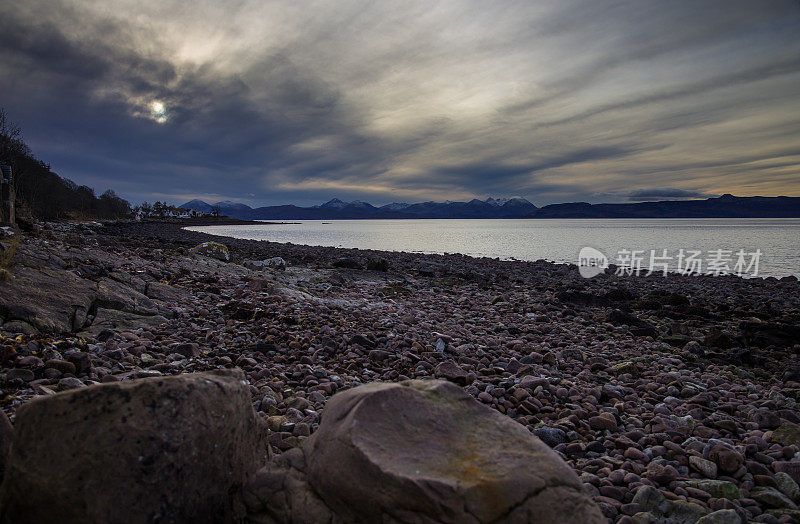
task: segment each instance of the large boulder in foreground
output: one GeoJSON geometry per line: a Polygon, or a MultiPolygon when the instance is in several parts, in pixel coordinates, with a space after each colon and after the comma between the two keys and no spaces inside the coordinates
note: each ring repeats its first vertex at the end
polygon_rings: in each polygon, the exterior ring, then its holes
{"type": "Polygon", "coordinates": [[[249,389],[240,370],[200,373],[97,385],[34,400],[19,408],[15,421],[14,438],[0,494],[0,517],[3,522],[175,522],[209,522],[230,521],[237,517],[233,502],[246,477],[267,461],[265,433],[252,409],[249,389]]]}
{"type": "Polygon", "coordinates": [[[599,509],[584,492],[577,476],[550,448],[516,422],[474,400],[459,387],[446,381],[408,381],[400,383],[374,383],[339,393],[327,403],[320,427],[301,450],[291,450],[255,475],[245,494],[251,522],[297,522],[327,520],[351,522],[582,522],[606,522],[599,509]]]}

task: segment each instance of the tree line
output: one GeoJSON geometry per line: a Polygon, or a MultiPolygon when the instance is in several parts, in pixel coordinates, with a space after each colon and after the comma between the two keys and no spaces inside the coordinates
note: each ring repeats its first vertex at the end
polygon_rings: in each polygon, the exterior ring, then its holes
{"type": "Polygon", "coordinates": [[[76,219],[114,219],[130,217],[132,212],[130,204],[109,189],[98,197],[90,186],[80,185],[53,172],[49,164],[35,157],[28,145],[23,140],[21,128],[9,119],[5,109],[0,109],[0,163],[10,165],[12,169],[12,181],[16,195],[16,211],[19,219],[32,218],[47,220],[76,219]]]}
{"type": "Polygon", "coordinates": [[[194,217],[203,216],[206,214],[194,209],[187,209],[169,204],[165,202],[156,201],[152,204],[146,201],[141,204],[134,207],[133,212],[134,216],[140,218],[146,218],[181,217],[194,217]]]}

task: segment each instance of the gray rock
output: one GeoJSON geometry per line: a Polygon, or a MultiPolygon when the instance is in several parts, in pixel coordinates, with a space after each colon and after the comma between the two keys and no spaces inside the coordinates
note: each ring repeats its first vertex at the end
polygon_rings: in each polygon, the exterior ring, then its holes
{"type": "Polygon", "coordinates": [[[647,512],[657,514],[663,514],[667,509],[667,499],[654,487],[645,485],[639,488],[633,498],[632,502],[640,505],[645,508],[647,512]]]}
{"type": "Polygon", "coordinates": [[[731,500],[736,500],[741,498],[741,493],[738,487],[733,482],[722,480],[698,480],[688,482],[687,485],[705,492],[716,498],[723,498],[731,500]]]}
{"type": "MultiPolygon", "coordinates": [[[[97,296],[95,283],[80,277],[69,271],[58,270],[45,267],[38,267],[19,264],[14,271],[14,278],[2,284],[3,288],[0,294],[0,311],[6,311],[6,319],[23,321],[40,331],[48,333],[73,331],[73,315],[76,308],[81,307],[87,310],[97,296]]],[[[3,327],[9,331],[8,323],[3,327]]]]}
{"type": "Polygon", "coordinates": [[[774,488],[768,487],[756,487],[750,492],[750,497],[761,504],[771,508],[788,509],[798,509],[796,504],[780,491],[774,488]]]}
{"type": "Polygon", "coordinates": [[[741,524],[741,519],[734,509],[723,509],[711,513],[700,518],[696,522],[696,524],[741,524]]]}
{"type": "Polygon", "coordinates": [[[344,257],[346,258],[341,258],[334,261],[332,265],[337,268],[348,269],[362,269],[362,266],[360,262],[352,258],[344,257]]]}
{"type": "Polygon", "coordinates": [[[779,472],[774,475],[774,479],[779,489],[783,493],[793,501],[796,502],[800,502],[800,488],[791,476],[784,472],[779,472]]]}
{"type": "Polygon", "coordinates": [[[462,368],[452,361],[445,361],[437,365],[434,371],[435,376],[439,378],[443,378],[447,380],[463,386],[467,385],[467,378],[468,374],[462,368]]]}
{"type": "Polygon", "coordinates": [[[166,302],[172,304],[179,304],[191,299],[191,294],[189,291],[161,282],[149,282],[146,286],[145,295],[150,298],[166,302]]]}
{"type": "Polygon", "coordinates": [[[235,518],[232,496],[244,482],[246,476],[266,462],[264,434],[251,408],[249,390],[240,371],[212,372],[103,384],[36,399],[20,407],[17,413],[15,434],[0,495],[4,521],[13,522],[70,522],[230,521],[235,518]]]}
{"type": "Polygon", "coordinates": [[[773,431],[772,440],[786,446],[795,445],[800,446],[800,425],[786,422],[773,431]]]}
{"type": "Polygon", "coordinates": [[[245,495],[254,521],[269,515],[277,521],[300,521],[309,509],[324,520],[352,522],[478,522],[501,521],[605,522],[597,505],[584,493],[582,483],[562,460],[521,425],[472,399],[459,387],[444,381],[408,381],[400,383],[373,383],[340,393],[329,399],[321,425],[303,447],[304,459],[285,467],[275,462],[258,474],[245,495]]]}
{"type": "Polygon", "coordinates": [[[709,510],[697,504],[679,500],[672,500],[667,502],[668,507],[665,514],[671,524],[695,524],[701,518],[709,513],[709,510]]]}
{"type": "Polygon", "coordinates": [[[13,380],[18,379],[24,382],[29,382],[35,379],[34,373],[32,370],[23,368],[13,368],[8,370],[6,374],[6,380],[13,380]]]}
{"type": "Polygon", "coordinates": [[[196,246],[190,250],[191,253],[209,257],[218,260],[225,262],[230,261],[230,254],[227,246],[218,242],[212,242],[205,242],[196,246]]]}
{"type": "Polygon", "coordinates": [[[34,334],[39,333],[37,329],[27,322],[19,320],[11,320],[2,324],[2,329],[8,333],[19,334],[34,334]]]}
{"type": "Polygon", "coordinates": [[[286,261],[281,257],[273,257],[268,259],[258,260],[251,260],[245,261],[243,265],[256,269],[263,269],[267,268],[272,269],[283,271],[286,269],[287,265],[286,261]]]}
{"type": "Polygon", "coordinates": [[[539,438],[543,442],[552,448],[567,441],[565,432],[558,428],[553,428],[544,426],[546,427],[541,427],[533,429],[533,434],[539,438]]]}
{"type": "Polygon", "coordinates": [[[58,389],[64,391],[62,390],[66,390],[85,387],[85,384],[81,380],[74,377],[66,377],[58,381],[58,389]]]}
{"type": "Polygon", "coordinates": [[[379,271],[384,272],[388,271],[389,265],[389,261],[384,258],[372,258],[367,261],[366,269],[374,271],[379,271]]]}
{"type": "Polygon", "coordinates": [[[711,461],[693,455],[689,457],[689,464],[692,469],[700,473],[707,478],[713,479],[717,477],[717,465],[711,461]]]}
{"type": "Polygon", "coordinates": [[[166,317],[159,315],[144,315],[136,313],[122,311],[114,309],[98,308],[96,317],[92,323],[84,332],[92,334],[99,333],[106,330],[122,331],[134,329],[142,327],[153,329],[167,322],[166,317]]]}
{"type": "Polygon", "coordinates": [[[584,360],[584,354],[580,349],[576,348],[566,348],[561,351],[561,355],[563,359],[570,360],[575,360],[583,362],[584,360]]]}

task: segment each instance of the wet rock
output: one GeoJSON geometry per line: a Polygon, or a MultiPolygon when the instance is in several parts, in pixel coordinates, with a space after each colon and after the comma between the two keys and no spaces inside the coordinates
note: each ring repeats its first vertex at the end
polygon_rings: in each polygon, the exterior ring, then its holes
{"type": "Polygon", "coordinates": [[[730,445],[722,441],[714,439],[710,439],[703,452],[705,458],[712,461],[717,464],[719,471],[728,474],[735,473],[744,463],[744,457],[730,445]]]}
{"type": "Polygon", "coordinates": [[[713,479],[717,477],[717,466],[714,462],[695,456],[689,456],[689,464],[692,469],[700,473],[707,478],[713,479]]]}
{"type": "Polygon", "coordinates": [[[14,443],[8,461],[5,481],[0,489],[4,518],[10,521],[102,522],[167,520],[196,521],[231,520],[234,515],[231,496],[243,483],[246,476],[266,460],[263,434],[250,405],[250,395],[241,372],[220,371],[99,385],[37,399],[21,407],[17,413],[14,443]]]}
{"type": "Polygon", "coordinates": [[[145,315],[113,309],[102,308],[98,308],[96,316],[91,326],[82,332],[92,334],[108,330],[115,331],[119,331],[136,329],[144,327],[154,329],[167,322],[167,318],[161,315],[156,314],[152,315],[145,315]]]}
{"type": "Polygon", "coordinates": [[[209,242],[204,242],[194,247],[190,251],[190,253],[204,256],[225,262],[229,262],[231,257],[227,246],[218,242],[211,241],[209,242]]]}
{"type": "Polygon", "coordinates": [[[561,354],[563,359],[571,360],[584,361],[584,356],[583,352],[579,349],[575,348],[569,348],[562,350],[561,354]]]}
{"type": "Polygon", "coordinates": [[[435,376],[439,378],[443,378],[451,382],[464,386],[467,384],[468,373],[465,371],[453,361],[445,361],[437,365],[434,371],[435,376]]]}
{"type": "Polygon", "coordinates": [[[286,261],[281,257],[273,257],[268,259],[258,260],[247,260],[242,264],[248,267],[255,269],[265,269],[265,268],[283,271],[286,269],[287,265],[286,261]]]}
{"type": "Polygon", "coordinates": [[[789,475],[796,482],[800,483],[800,462],[776,461],[772,465],[776,472],[783,472],[789,475]]]}
{"type": "Polygon", "coordinates": [[[647,465],[647,477],[653,481],[663,485],[667,485],[671,482],[677,479],[679,475],[676,469],[670,465],[663,466],[654,462],[647,465]]]}
{"type": "Polygon", "coordinates": [[[388,271],[389,267],[389,261],[384,258],[372,258],[367,261],[366,268],[367,270],[384,272],[388,271]]]}
{"type": "MultiPolygon", "coordinates": [[[[96,283],[81,277],[71,272],[33,265],[26,265],[15,268],[13,279],[2,283],[2,292],[0,292],[0,311],[4,312],[5,317],[31,326],[33,332],[54,333],[68,332],[73,330],[73,312],[78,308],[88,309],[97,297],[96,283]]],[[[11,321],[2,326],[8,331],[14,327],[11,321]]],[[[23,328],[22,333],[31,331],[23,328]]]]}
{"type": "Polygon", "coordinates": [[[6,380],[20,380],[24,382],[29,382],[34,380],[35,376],[33,371],[29,369],[23,368],[13,368],[8,370],[6,374],[6,380]]]}
{"type": "Polygon", "coordinates": [[[626,361],[628,362],[623,362],[612,365],[610,369],[614,373],[618,375],[629,373],[634,375],[638,374],[638,369],[635,363],[630,361],[626,361]]]}
{"type": "Polygon", "coordinates": [[[374,350],[369,350],[368,355],[369,359],[375,362],[383,362],[387,360],[390,356],[388,352],[381,350],[376,349],[374,350]]]}
{"type": "Polygon", "coordinates": [[[615,325],[626,325],[630,326],[633,333],[642,336],[651,336],[656,337],[658,333],[657,329],[651,324],[627,312],[618,309],[614,309],[608,314],[606,321],[615,325]]]}
{"type": "Polygon", "coordinates": [[[81,380],[74,377],[66,377],[59,380],[58,385],[58,390],[63,391],[71,389],[81,388],[85,386],[85,385],[81,380]]]}
{"type": "Polygon", "coordinates": [[[703,345],[713,348],[728,349],[733,346],[733,339],[729,334],[717,329],[712,329],[705,337],[703,341],[703,345]]]}
{"type": "Polygon", "coordinates": [[[800,487],[787,473],[779,472],[774,475],[774,479],[778,489],[793,501],[796,502],[800,502],[800,487]]]}
{"type": "Polygon", "coordinates": [[[34,327],[27,322],[19,320],[10,320],[10,321],[3,323],[1,327],[5,332],[15,334],[21,334],[32,335],[38,333],[38,329],[34,327]]]}
{"type": "Polygon", "coordinates": [[[785,423],[773,431],[772,438],[773,441],[786,446],[795,445],[800,447],[800,424],[785,423]]]}
{"type": "Polygon", "coordinates": [[[590,417],[588,421],[591,428],[597,430],[602,430],[617,431],[618,427],[615,418],[611,415],[607,413],[602,414],[597,416],[590,417]]]}
{"type": "Polygon", "coordinates": [[[709,513],[709,510],[698,504],[679,500],[672,500],[667,502],[668,508],[664,515],[668,518],[668,522],[673,522],[677,524],[694,524],[701,518],[709,513]]]}
{"type": "Polygon", "coordinates": [[[80,375],[85,374],[89,372],[91,368],[91,358],[89,354],[84,352],[74,351],[66,355],[68,361],[72,363],[75,367],[75,372],[80,375]]]}
{"type": "Polygon", "coordinates": [[[632,502],[644,508],[644,511],[654,514],[663,514],[667,509],[667,501],[663,494],[653,487],[644,485],[640,487],[636,492],[632,500],[632,502]]]}
{"type": "Polygon", "coordinates": [[[170,348],[174,353],[177,353],[188,358],[196,356],[200,354],[200,349],[198,343],[188,342],[183,343],[179,343],[170,348]]]}
{"type": "Polygon", "coordinates": [[[350,344],[357,344],[365,348],[370,349],[375,347],[375,341],[362,334],[355,334],[350,340],[350,344]]]}
{"type": "Polygon", "coordinates": [[[755,487],[750,493],[750,497],[765,506],[772,508],[781,508],[794,510],[798,509],[796,504],[785,495],[777,489],[769,487],[755,487]]]}
{"type": "Polygon", "coordinates": [[[800,338],[800,326],[788,324],[781,324],[762,322],[753,322],[747,321],[742,323],[742,331],[748,343],[753,346],[765,348],[771,346],[782,348],[794,346],[800,338]]]}
{"type": "Polygon", "coordinates": [[[722,510],[715,511],[699,518],[696,522],[696,524],[741,524],[742,520],[734,509],[724,509],[722,510]]]}
{"type": "Polygon", "coordinates": [[[362,264],[354,258],[344,257],[346,258],[340,258],[336,260],[332,263],[333,267],[345,269],[353,269],[355,270],[362,269],[362,264]]]}
{"type": "Polygon", "coordinates": [[[146,286],[145,295],[150,298],[173,304],[178,304],[186,301],[190,299],[191,293],[181,288],[160,282],[149,282],[146,286]]]}
{"type": "Polygon", "coordinates": [[[66,361],[57,359],[51,359],[44,363],[45,367],[56,369],[62,373],[67,374],[74,374],[76,371],[76,366],[71,362],[66,361]]]}
{"type": "Polygon", "coordinates": [[[553,448],[567,441],[566,434],[563,430],[558,428],[544,427],[533,429],[533,434],[537,436],[539,439],[550,447],[553,448]]]}
{"type": "Polygon", "coordinates": [[[724,498],[730,500],[736,500],[741,498],[741,493],[738,487],[733,482],[722,480],[697,480],[687,482],[687,485],[705,492],[716,498],[724,498]]]}

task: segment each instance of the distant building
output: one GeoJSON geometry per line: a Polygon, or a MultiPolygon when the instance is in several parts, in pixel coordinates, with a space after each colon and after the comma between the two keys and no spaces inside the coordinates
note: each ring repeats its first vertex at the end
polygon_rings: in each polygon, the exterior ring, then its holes
{"type": "Polygon", "coordinates": [[[15,211],[14,207],[15,199],[15,194],[12,182],[12,171],[11,166],[5,165],[0,165],[0,170],[2,174],[0,177],[0,223],[15,223],[15,211]]]}

